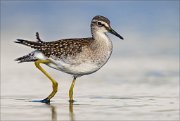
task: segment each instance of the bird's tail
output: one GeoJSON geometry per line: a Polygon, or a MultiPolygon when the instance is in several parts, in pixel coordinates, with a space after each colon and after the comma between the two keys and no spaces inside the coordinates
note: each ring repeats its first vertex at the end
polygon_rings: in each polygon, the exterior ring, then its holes
{"type": "Polygon", "coordinates": [[[15,43],[22,44],[30,47],[35,49],[39,49],[42,45],[42,43],[31,41],[21,39],[17,39],[17,41],[15,41],[15,43]]]}
{"type": "Polygon", "coordinates": [[[18,40],[14,42],[20,44],[22,44],[28,46],[32,48],[37,49],[41,48],[41,45],[42,47],[44,42],[40,39],[39,34],[40,33],[36,32],[36,37],[37,41],[30,41],[22,39],[16,39],[18,40]]]}
{"type": "Polygon", "coordinates": [[[17,61],[18,61],[18,63],[26,62],[30,62],[38,60],[37,59],[34,55],[35,52],[36,51],[32,52],[27,55],[20,57],[14,60],[17,61]]]}
{"type": "Polygon", "coordinates": [[[30,62],[38,60],[37,56],[35,56],[39,53],[40,53],[41,48],[45,42],[44,42],[40,39],[39,34],[40,33],[36,32],[36,37],[37,41],[33,42],[35,41],[30,41],[22,39],[16,39],[18,40],[14,42],[17,43],[25,45],[30,47],[36,49],[36,50],[32,52],[27,55],[20,57],[14,60],[17,61],[20,63],[25,62],[30,62]]]}

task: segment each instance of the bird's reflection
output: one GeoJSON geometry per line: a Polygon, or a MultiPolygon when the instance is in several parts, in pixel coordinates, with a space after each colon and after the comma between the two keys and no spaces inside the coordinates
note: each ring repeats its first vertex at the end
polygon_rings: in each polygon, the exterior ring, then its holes
{"type": "MultiPolygon", "coordinates": [[[[57,115],[56,106],[51,104],[46,104],[50,107],[51,111],[51,121],[57,121],[57,115]]],[[[75,120],[75,115],[73,111],[73,104],[71,101],[69,104],[69,115],[70,119],[68,120],[73,121],[75,120]]]]}
{"type": "Polygon", "coordinates": [[[51,108],[52,116],[51,117],[52,121],[57,121],[57,116],[56,107],[52,105],[51,104],[51,108]]]}
{"type": "Polygon", "coordinates": [[[73,110],[73,103],[71,101],[69,104],[69,113],[70,121],[74,121],[74,117],[75,117],[73,110]]]}
{"type": "Polygon", "coordinates": [[[57,117],[56,106],[55,106],[51,104],[46,104],[50,107],[51,111],[51,121],[57,121],[57,117]]]}

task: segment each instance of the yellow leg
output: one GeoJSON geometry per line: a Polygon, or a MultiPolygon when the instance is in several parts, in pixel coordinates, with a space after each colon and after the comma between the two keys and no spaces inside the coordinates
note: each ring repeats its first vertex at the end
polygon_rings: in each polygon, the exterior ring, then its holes
{"type": "Polygon", "coordinates": [[[40,63],[49,63],[49,60],[39,60],[35,61],[35,66],[42,72],[50,79],[52,83],[53,91],[52,90],[51,94],[45,99],[41,101],[43,102],[47,103],[45,102],[50,102],[50,98],[51,100],[52,96],[53,98],[56,93],[58,89],[58,85],[57,81],[52,78],[40,65],[40,63]]]}
{"type": "Polygon", "coordinates": [[[69,90],[69,101],[72,102],[73,102],[73,90],[75,83],[76,78],[75,76],[72,82],[71,86],[69,90]]]}

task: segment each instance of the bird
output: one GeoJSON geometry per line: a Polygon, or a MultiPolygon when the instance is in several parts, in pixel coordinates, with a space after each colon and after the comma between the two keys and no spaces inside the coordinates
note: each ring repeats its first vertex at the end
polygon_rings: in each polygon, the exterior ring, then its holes
{"type": "Polygon", "coordinates": [[[58,82],[50,76],[50,75],[47,71],[42,68],[41,64],[44,64],[52,68],[68,74],[72,75],[73,79],[69,90],[69,102],[74,102],[73,95],[73,90],[75,83],[76,79],[82,76],[86,75],[91,74],[97,71],[106,64],[112,54],[113,46],[112,42],[106,33],[110,33],[114,35],[123,40],[124,38],[113,29],[112,28],[110,24],[110,20],[108,18],[101,15],[96,15],[96,16],[92,18],[90,26],[91,28],[91,32],[92,36],[91,37],[83,38],[77,38],[63,39],[52,41],[42,41],[40,37],[38,32],[36,32],[36,41],[31,41],[23,39],[18,39],[14,42],[16,43],[28,46],[34,49],[35,50],[26,55],[18,58],[14,60],[20,63],[25,62],[34,62],[35,66],[52,82],[52,92],[45,99],[39,100],[39,102],[46,103],[50,103],[50,101],[55,95],[58,90],[58,82]]]}

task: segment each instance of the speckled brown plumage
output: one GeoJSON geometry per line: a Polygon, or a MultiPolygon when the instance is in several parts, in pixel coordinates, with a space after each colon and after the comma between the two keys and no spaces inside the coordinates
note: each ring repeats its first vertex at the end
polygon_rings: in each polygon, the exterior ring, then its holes
{"type": "Polygon", "coordinates": [[[39,37],[38,36],[39,40],[36,42],[25,40],[19,39],[15,42],[18,43],[20,43],[31,47],[32,48],[36,49],[40,51],[46,56],[48,57],[52,56],[56,56],[58,58],[63,58],[61,57],[66,58],[68,56],[74,56],[78,53],[82,51],[82,49],[84,46],[88,46],[91,43],[92,39],[93,38],[83,38],[69,39],[65,39],[49,42],[45,42],[41,41],[39,37]]]}

